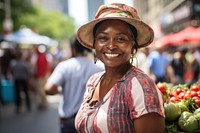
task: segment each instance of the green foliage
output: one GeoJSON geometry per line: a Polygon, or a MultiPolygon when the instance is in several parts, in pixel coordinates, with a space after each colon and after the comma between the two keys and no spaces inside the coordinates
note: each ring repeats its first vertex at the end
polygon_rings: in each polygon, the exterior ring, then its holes
{"type": "Polygon", "coordinates": [[[184,102],[187,107],[190,111],[191,112],[193,113],[197,108],[198,110],[198,106],[193,98],[189,98],[185,100],[184,101],[184,102]]]}
{"type": "MultiPolygon", "coordinates": [[[[13,24],[13,31],[15,31],[19,30],[21,26],[25,26],[40,34],[45,35],[57,40],[61,40],[70,38],[75,32],[75,25],[72,18],[65,16],[59,12],[53,11],[46,11],[42,10],[39,6],[35,7],[31,5],[29,0],[10,0],[11,4],[11,9],[13,24]]],[[[0,24],[3,25],[2,23],[5,16],[5,12],[0,12],[0,24]]],[[[0,28],[0,33],[2,33],[3,32],[2,25],[0,28]]],[[[0,0],[0,2],[4,2],[4,0],[0,0]]]]}
{"type": "MultiPolygon", "coordinates": [[[[21,18],[19,17],[24,15],[22,14],[35,14],[37,11],[34,6],[32,6],[29,0],[10,0],[10,1],[11,17],[13,21],[13,30],[18,30],[19,27],[17,26],[19,25],[18,20],[21,18]]],[[[3,21],[5,17],[6,11],[4,9],[0,9],[0,33],[4,32],[3,31],[3,21]]],[[[7,0],[0,0],[0,3],[6,3],[5,1],[7,0]]]]}
{"type": "Polygon", "coordinates": [[[189,89],[187,85],[188,84],[179,84],[174,86],[173,86],[171,90],[172,91],[174,92],[179,88],[185,91],[187,91],[189,89]]]}
{"type": "Polygon", "coordinates": [[[178,129],[178,124],[175,122],[171,122],[165,121],[165,132],[168,133],[178,133],[179,132],[178,129]]]}
{"type": "Polygon", "coordinates": [[[69,17],[65,16],[58,12],[46,12],[41,10],[40,9],[38,14],[28,14],[21,16],[19,22],[21,25],[25,25],[30,28],[39,33],[40,34],[45,35],[58,40],[67,39],[71,37],[74,33],[75,31],[75,27],[73,23],[73,20],[69,17]]]}

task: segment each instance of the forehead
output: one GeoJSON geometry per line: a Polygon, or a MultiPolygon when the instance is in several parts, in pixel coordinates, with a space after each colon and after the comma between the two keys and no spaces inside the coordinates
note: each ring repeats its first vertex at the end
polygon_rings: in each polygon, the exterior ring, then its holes
{"type": "Polygon", "coordinates": [[[99,23],[101,24],[98,25],[97,32],[97,33],[105,30],[109,28],[112,30],[114,30],[128,34],[130,34],[130,29],[128,25],[124,22],[120,20],[114,19],[115,20],[111,19],[109,20],[105,20],[99,23]]]}

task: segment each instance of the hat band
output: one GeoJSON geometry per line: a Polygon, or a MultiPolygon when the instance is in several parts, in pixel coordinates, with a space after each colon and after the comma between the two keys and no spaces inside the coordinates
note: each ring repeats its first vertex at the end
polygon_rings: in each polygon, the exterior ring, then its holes
{"type": "Polygon", "coordinates": [[[120,17],[133,18],[131,15],[125,12],[123,12],[119,10],[115,10],[117,9],[110,11],[111,10],[106,11],[105,12],[105,9],[103,13],[96,17],[96,19],[100,18],[109,17],[120,17]]]}

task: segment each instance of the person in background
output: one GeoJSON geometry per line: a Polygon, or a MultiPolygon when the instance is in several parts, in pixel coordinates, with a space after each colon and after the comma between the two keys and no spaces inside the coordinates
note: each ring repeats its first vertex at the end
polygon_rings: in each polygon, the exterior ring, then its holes
{"type": "Polygon", "coordinates": [[[27,111],[31,111],[31,103],[30,99],[29,92],[28,82],[30,74],[29,72],[28,63],[24,60],[23,55],[21,51],[17,51],[16,55],[16,59],[11,61],[11,73],[14,81],[15,93],[16,100],[15,101],[16,109],[16,113],[20,113],[22,110],[22,105],[23,103],[21,93],[22,91],[25,95],[26,107],[27,111]]]}
{"type": "Polygon", "coordinates": [[[74,122],[75,116],[82,102],[85,89],[86,83],[90,76],[95,73],[103,70],[103,69],[94,64],[92,61],[87,58],[87,53],[92,51],[82,46],[78,41],[75,36],[73,37],[72,37],[70,42],[72,51],[72,58],[69,59],[61,62],[57,65],[47,81],[45,87],[45,91],[47,95],[52,95],[60,93],[62,94],[62,99],[61,97],[58,109],[60,118],[60,123],[61,133],[75,133],[76,131],[74,124],[74,122]],[[59,92],[59,87],[61,87],[61,92],[59,92]]]}
{"type": "Polygon", "coordinates": [[[186,52],[187,66],[185,70],[184,77],[184,78],[186,82],[189,86],[199,81],[200,69],[200,65],[198,61],[195,57],[194,52],[195,52],[195,48],[193,47],[189,47],[187,53],[186,52]]]}
{"type": "Polygon", "coordinates": [[[41,45],[39,46],[38,46],[36,50],[37,54],[36,63],[36,75],[37,85],[36,89],[38,101],[38,109],[43,109],[47,108],[48,104],[47,98],[45,94],[44,86],[49,75],[49,66],[46,56],[46,47],[42,45],[41,45]]]}
{"type": "Polygon", "coordinates": [[[97,73],[91,76],[87,83],[83,101],[75,119],[75,125],[78,133],[133,133],[164,133],[165,125],[163,102],[162,95],[151,78],[138,68],[132,66],[132,60],[138,49],[147,46],[153,41],[154,33],[151,27],[150,27],[139,18],[136,9],[127,5],[118,3],[114,3],[109,5],[103,5],[99,8],[94,20],[80,27],[77,32],[77,37],[83,46],[95,50],[96,57],[104,63],[105,71],[97,73]]]}
{"type": "Polygon", "coordinates": [[[174,72],[174,74],[176,78],[176,80],[175,85],[182,84],[184,84],[185,83],[184,78],[184,74],[186,70],[188,65],[186,64],[188,64],[186,58],[187,48],[183,47],[180,47],[176,50],[178,51],[174,53],[174,56],[170,64],[171,65],[174,72]]]}
{"type": "Polygon", "coordinates": [[[149,48],[147,47],[144,48],[141,48],[136,54],[135,59],[136,59],[132,64],[134,65],[143,71],[148,75],[150,75],[148,63],[147,65],[147,57],[149,54],[149,48]]]}
{"type": "Polygon", "coordinates": [[[162,45],[158,44],[157,46],[156,44],[154,50],[151,51],[147,58],[147,60],[150,70],[150,74],[152,78],[153,76],[156,83],[161,82],[168,82],[174,84],[175,84],[176,80],[174,74],[173,68],[171,66],[168,60],[166,55],[164,53],[164,47],[162,45]]]}

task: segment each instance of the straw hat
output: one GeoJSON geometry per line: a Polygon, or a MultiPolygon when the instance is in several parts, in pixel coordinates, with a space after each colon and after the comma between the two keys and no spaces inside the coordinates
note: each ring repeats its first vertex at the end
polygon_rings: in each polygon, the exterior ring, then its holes
{"type": "Polygon", "coordinates": [[[77,33],[77,37],[81,44],[88,48],[93,49],[94,49],[93,44],[94,41],[93,30],[96,24],[100,22],[101,21],[109,19],[116,19],[124,21],[135,27],[137,31],[137,37],[136,39],[138,43],[138,46],[139,48],[144,47],[148,45],[152,42],[154,37],[154,33],[151,27],[149,26],[140,19],[135,8],[129,6],[124,4],[116,3],[115,3],[108,5],[101,5],[97,12],[94,20],[88,23],[83,25],[78,29],[77,33]]]}

